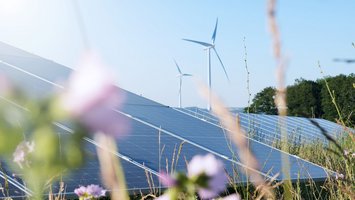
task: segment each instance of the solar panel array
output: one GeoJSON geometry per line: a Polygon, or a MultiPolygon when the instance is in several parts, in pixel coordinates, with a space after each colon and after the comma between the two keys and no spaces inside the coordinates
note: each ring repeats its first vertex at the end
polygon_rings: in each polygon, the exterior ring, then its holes
{"type": "MultiPolygon", "coordinates": [[[[239,168],[241,164],[238,156],[234,157],[238,149],[230,142],[223,129],[216,125],[218,122],[215,117],[201,110],[197,111],[206,116],[206,120],[202,120],[193,116],[193,110],[177,110],[137,95],[125,90],[126,102],[122,108],[112,108],[113,115],[126,120],[130,120],[131,132],[125,139],[117,140],[120,151],[113,154],[121,158],[127,181],[127,187],[132,193],[140,190],[149,191],[150,188],[159,188],[158,172],[166,169],[182,171],[186,170],[186,160],[190,160],[194,155],[211,153],[223,161],[227,171],[232,175],[233,167],[237,168],[239,178],[236,182],[242,182],[246,181],[239,168]],[[181,152],[178,160],[174,157],[181,144],[181,152]],[[152,183],[147,182],[147,173],[152,174],[152,183]],[[176,164],[171,164],[174,159],[176,164]]],[[[50,94],[54,91],[63,89],[64,85],[60,81],[66,80],[71,71],[71,69],[7,45],[0,42],[0,73],[6,75],[31,95],[39,98],[50,94]]],[[[292,155],[290,155],[254,139],[249,139],[249,145],[262,167],[258,173],[267,179],[281,172],[281,155],[285,154],[289,157],[291,165],[291,176],[292,180],[317,179],[323,179],[327,177],[327,173],[325,169],[292,155]]],[[[66,185],[66,191],[68,195],[73,194],[74,189],[80,185],[101,184],[98,161],[95,149],[100,147],[88,136],[85,140],[86,149],[90,156],[84,159],[87,161],[83,167],[74,171],[63,179],[66,185]]],[[[10,184],[10,196],[22,196],[30,193],[21,181],[13,181],[10,170],[6,168],[0,176],[0,180],[8,179],[10,184]]],[[[71,125],[54,123],[58,128],[58,134],[71,134],[71,125]]],[[[19,103],[12,100],[4,99],[11,107],[19,103]]],[[[282,174],[276,180],[283,180],[282,174]]],[[[269,119],[270,127],[274,119],[269,119]]],[[[8,196],[0,192],[0,197],[8,196]]],[[[243,119],[242,125],[245,126],[243,119]]]]}
{"type": "MultiPolygon", "coordinates": [[[[281,141],[281,130],[286,130],[288,136],[287,140],[291,143],[298,145],[314,142],[321,142],[325,144],[330,143],[321,132],[321,130],[312,124],[309,119],[300,117],[293,117],[289,116],[285,117],[285,124],[280,123],[281,117],[275,115],[253,114],[252,113],[232,112],[234,115],[239,117],[241,125],[248,133],[251,138],[267,144],[272,145],[281,141]]],[[[218,118],[205,109],[194,107],[190,107],[188,108],[175,108],[178,110],[186,114],[208,122],[217,126],[221,126],[218,118]]],[[[316,119],[312,119],[317,122],[325,129],[327,133],[334,138],[339,138],[344,132],[344,127],[332,122],[322,119],[316,119]]]]}

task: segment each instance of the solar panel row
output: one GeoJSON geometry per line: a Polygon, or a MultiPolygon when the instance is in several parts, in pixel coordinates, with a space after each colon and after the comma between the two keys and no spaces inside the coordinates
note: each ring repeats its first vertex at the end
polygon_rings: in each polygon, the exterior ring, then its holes
{"type": "MultiPolygon", "coordinates": [[[[224,130],[217,126],[218,120],[213,116],[201,110],[199,112],[208,118],[204,121],[186,114],[186,110],[182,111],[171,108],[124,90],[126,101],[122,108],[113,108],[114,115],[131,121],[131,133],[123,140],[117,140],[120,152],[111,152],[121,158],[127,181],[129,191],[148,190],[152,185],[147,182],[146,171],[152,173],[154,187],[160,187],[157,177],[157,173],[162,170],[175,168],[180,171],[187,169],[185,160],[189,160],[196,154],[212,153],[224,162],[227,171],[231,173],[236,165],[240,177],[237,182],[242,182],[246,180],[239,169],[242,165],[239,161],[239,157],[234,155],[237,149],[230,141],[224,130]],[[183,145],[178,161],[174,156],[179,145],[183,145]],[[172,164],[173,160],[177,160],[176,164],[172,164]]],[[[34,97],[43,97],[52,93],[57,90],[63,89],[65,85],[60,82],[66,79],[71,72],[69,68],[63,66],[4,44],[0,43],[0,72],[5,74],[21,87],[34,97]]],[[[262,166],[259,173],[266,178],[278,174],[281,170],[281,155],[286,154],[291,162],[291,176],[293,180],[310,178],[317,179],[323,179],[327,177],[327,172],[321,167],[273,148],[256,140],[250,139],[249,143],[252,150],[262,166]]],[[[97,184],[101,183],[98,167],[99,167],[95,148],[101,148],[90,137],[86,139],[86,149],[89,155],[85,166],[72,172],[70,176],[64,178],[67,194],[72,194],[73,190],[80,185],[97,184]]],[[[58,134],[70,134],[70,124],[56,124],[59,128],[58,134]]],[[[260,130],[276,130],[271,127],[272,122],[276,123],[274,119],[263,118],[259,120],[271,120],[268,126],[260,124],[260,130]]],[[[245,117],[241,117],[243,126],[248,126],[250,119],[245,117]]],[[[11,196],[16,194],[16,185],[11,183],[12,191],[11,196]]],[[[18,102],[10,102],[14,100],[7,100],[8,102],[22,105],[18,102]]],[[[282,174],[276,179],[283,180],[282,174]]],[[[258,116],[255,114],[255,123],[260,123],[256,120],[258,116]]],[[[271,137],[277,136],[273,133],[271,137]]],[[[262,136],[266,137],[263,131],[262,136]]],[[[7,171],[7,175],[12,173],[7,171]]]]}
{"type": "MultiPolygon", "coordinates": [[[[308,143],[318,141],[322,142],[326,145],[328,142],[325,137],[318,128],[311,124],[309,120],[305,118],[297,117],[285,117],[286,121],[286,126],[281,126],[279,116],[271,115],[252,114],[242,113],[239,112],[234,115],[238,115],[240,119],[242,127],[248,131],[250,137],[252,137],[259,141],[264,142],[271,145],[276,142],[280,142],[281,138],[280,130],[286,130],[288,134],[288,139],[291,143],[300,144],[308,143]]],[[[188,108],[179,108],[179,110],[187,114],[191,115],[200,119],[208,121],[215,125],[219,126],[219,120],[213,115],[204,109],[193,107],[188,108]]],[[[334,123],[321,119],[314,119],[323,127],[327,130],[328,134],[329,134],[335,138],[339,138],[344,131],[343,127],[334,123]]]]}

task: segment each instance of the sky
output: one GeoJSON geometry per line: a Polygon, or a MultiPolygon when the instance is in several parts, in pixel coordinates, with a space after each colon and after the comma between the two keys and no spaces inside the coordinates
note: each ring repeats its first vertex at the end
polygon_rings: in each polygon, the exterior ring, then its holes
{"type": "MultiPolygon", "coordinates": [[[[212,89],[229,107],[242,107],[248,105],[249,93],[253,96],[267,86],[276,86],[275,72],[276,68],[271,46],[271,40],[267,25],[265,0],[253,1],[181,0],[177,1],[141,0],[77,0],[90,48],[100,55],[103,63],[113,69],[118,85],[125,89],[170,106],[178,106],[179,79],[175,76],[178,74],[173,59],[177,61],[183,72],[193,74],[193,78],[187,77],[183,80],[182,97],[182,106],[193,106],[206,107],[206,101],[199,96],[198,82],[207,83],[207,55],[201,46],[183,41],[184,38],[210,42],[216,20],[219,19],[216,41],[216,47],[230,77],[229,83],[226,78],[216,56],[212,54],[212,89]],[[247,50],[247,64],[249,72],[250,88],[248,93],[247,86],[247,74],[244,60],[245,56],[244,43],[247,50]]],[[[315,80],[323,77],[316,63],[320,62],[325,74],[331,76],[354,73],[354,65],[333,62],[333,58],[355,58],[355,48],[351,45],[355,40],[355,19],[354,15],[355,1],[343,0],[305,0],[293,1],[279,0],[277,6],[277,21],[280,29],[282,50],[288,60],[286,75],[286,85],[293,84],[295,79],[300,78],[315,80]]],[[[0,41],[14,46],[75,69],[80,58],[86,51],[82,31],[79,27],[78,16],[71,0],[0,0],[0,41]]]]}

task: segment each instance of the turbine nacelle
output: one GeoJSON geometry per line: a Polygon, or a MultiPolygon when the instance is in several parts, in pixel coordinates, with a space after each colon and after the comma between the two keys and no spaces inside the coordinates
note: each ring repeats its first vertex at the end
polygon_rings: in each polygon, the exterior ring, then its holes
{"type": "Polygon", "coordinates": [[[194,76],[191,74],[177,74],[176,77],[178,78],[186,76],[194,76]]]}
{"type": "MultiPolygon", "coordinates": [[[[221,59],[215,47],[215,42],[217,30],[218,22],[218,18],[217,18],[215,26],[211,39],[211,43],[203,42],[195,40],[187,39],[182,39],[189,42],[198,44],[203,46],[205,51],[206,50],[207,50],[208,60],[208,83],[210,90],[211,88],[211,49],[213,50],[217,57],[221,65],[226,77],[229,83],[229,78],[227,72],[221,59]]],[[[208,106],[208,110],[212,109],[211,108],[211,97],[209,94],[208,106]]]]}
{"type": "Polygon", "coordinates": [[[181,109],[182,102],[181,104],[182,100],[182,80],[184,76],[193,76],[190,74],[182,73],[181,69],[180,68],[175,59],[174,60],[175,64],[177,69],[179,73],[179,74],[175,76],[180,79],[179,82],[179,106],[181,109]]]}
{"type": "Polygon", "coordinates": [[[187,39],[182,39],[182,40],[197,44],[201,45],[206,48],[203,49],[206,50],[210,51],[212,49],[215,53],[222,67],[226,77],[229,82],[229,78],[227,72],[221,59],[215,47],[215,42],[217,30],[218,22],[218,18],[217,18],[215,26],[211,39],[211,43],[203,42],[195,40],[187,39]]]}

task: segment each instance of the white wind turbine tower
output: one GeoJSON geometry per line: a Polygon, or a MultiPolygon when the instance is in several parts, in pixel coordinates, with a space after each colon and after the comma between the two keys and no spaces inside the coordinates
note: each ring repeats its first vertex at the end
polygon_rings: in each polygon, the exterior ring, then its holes
{"type": "Polygon", "coordinates": [[[192,76],[191,74],[187,74],[183,73],[182,72],[179,66],[175,60],[174,58],[174,60],[175,64],[179,73],[177,76],[179,79],[179,108],[183,107],[182,106],[182,80],[184,76],[192,76]]]}
{"type": "MultiPolygon", "coordinates": [[[[189,42],[190,42],[199,44],[205,47],[205,50],[207,50],[207,54],[208,62],[207,66],[208,68],[208,84],[210,91],[211,89],[211,48],[214,51],[224,71],[225,75],[229,82],[229,78],[223,63],[220,57],[215,48],[215,41],[218,23],[218,18],[217,18],[214,31],[211,39],[211,43],[208,43],[194,40],[186,39],[182,39],[189,42]]],[[[209,93],[208,95],[209,96],[207,108],[209,110],[211,110],[211,97],[209,93]]]]}

